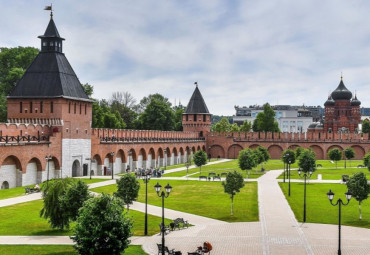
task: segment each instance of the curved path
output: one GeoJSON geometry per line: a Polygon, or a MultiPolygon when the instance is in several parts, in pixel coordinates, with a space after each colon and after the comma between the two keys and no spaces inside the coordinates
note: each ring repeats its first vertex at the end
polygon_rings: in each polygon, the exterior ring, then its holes
{"type": "MultiPolygon", "coordinates": [[[[185,255],[189,252],[193,251],[205,241],[211,242],[213,246],[212,255],[257,254],[281,254],[285,255],[314,254],[337,254],[337,247],[338,229],[337,225],[317,224],[302,224],[297,221],[275,178],[281,174],[282,170],[269,171],[257,180],[258,184],[259,214],[260,222],[238,223],[230,223],[168,209],[165,210],[165,218],[171,218],[184,217],[194,226],[187,229],[174,231],[166,236],[166,246],[180,250],[185,255]]],[[[370,254],[370,230],[366,229],[342,226],[342,254],[370,254]]],[[[0,244],[73,244],[68,237],[0,236],[0,244]]],[[[141,245],[148,254],[158,254],[157,243],[161,243],[161,235],[156,235],[148,237],[131,237],[131,243],[141,245]]],[[[3,206],[28,200],[40,199],[40,193],[0,201],[0,207],[3,206]]],[[[148,213],[154,215],[161,216],[161,207],[148,206],[148,213]]],[[[91,184],[90,187],[104,186],[115,183],[115,179],[103,182],[91,184]]],[[[139,211],[144,211],[144,204],[135,202],[130,208],[139,211]]]]}

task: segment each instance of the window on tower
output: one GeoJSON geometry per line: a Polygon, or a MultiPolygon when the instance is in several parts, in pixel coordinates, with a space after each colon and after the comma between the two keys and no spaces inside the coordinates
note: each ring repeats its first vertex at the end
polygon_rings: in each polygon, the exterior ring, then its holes
{"type": "Polygon", "coordinates": [[[50,107],[50,113],[53,113],[53,102],[51,102],[50,107]]]}

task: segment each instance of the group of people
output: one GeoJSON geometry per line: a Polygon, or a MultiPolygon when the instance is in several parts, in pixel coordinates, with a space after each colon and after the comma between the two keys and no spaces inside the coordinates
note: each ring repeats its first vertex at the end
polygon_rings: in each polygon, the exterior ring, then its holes
{"type": "Polygon", "coordinates": [[[149,175],[151,175],[153,177],[161,177],[163,175],[164,171],[164,169],[157,168],[151,167],[153,168],[135,168],[134,172],[136,177],[139,178],[142,176],[149,175]]]}

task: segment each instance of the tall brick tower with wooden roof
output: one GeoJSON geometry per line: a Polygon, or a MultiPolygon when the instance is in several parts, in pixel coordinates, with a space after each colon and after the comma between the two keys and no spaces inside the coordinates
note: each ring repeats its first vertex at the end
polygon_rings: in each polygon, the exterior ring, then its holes
{"type": "Polygon", "coordinates": [[[66,175],[78,175],[85,157],[89,159],[91,152],[91,132],[92,110],[92,102],[85,93],[82,86],[70,64],[62,50],[64,38],[60,36],[54,21],[52,11],[49,23],[44,34],[38,37],[41,39],[41,50],[7,98],[8,106],[8,122],[50,126],[50,135],[55,135],[60,132],[62,140],[62,165],[66,175]],[[73,163],[79,165],[74,167],[76,173],[70,173],[73,163]]]}
{"type": "Polygon", "coordinates": [[[194,91],[183,115],[182,124],[184,131],[192,131],[199,132],[199,137],[204,137],[210,132],[211,124],[211,116],[200,91],[197,82],[195,82],[196,87],[194,91]]]}

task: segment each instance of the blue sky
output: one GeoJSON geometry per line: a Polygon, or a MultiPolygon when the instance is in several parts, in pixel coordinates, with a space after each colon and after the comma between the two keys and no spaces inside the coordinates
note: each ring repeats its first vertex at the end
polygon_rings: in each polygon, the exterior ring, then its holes
{"type": "MultiPolygon", "coordinates": [[[[323,105],[329,93],[339,85],[341,71],[346,87],[357,94],[364,107],[370,106],[365,96],[370,94],[370,1],[363,0],[309,1],[277,0],[245,1],[194,1],[172,0],[151,1],[121,0],[100,1],[94,0],[66,0],[53,2],[55,21],[61,36],[65,38],[64,52],[82,83],[93,84],[96,98],[109,98],[115,91],[128,91],[138,100],[151,93],[160,93],[169,98],[171,102],[180,102],[186,105],[194,89],[196,80],[211,113],[221,115],[231,115],[235,113],[233,105],[246,106],[268,102],[272,104],[323,105]]],[[[51,1],[12,1],[0,0],[0,47],[28,46],[41,47],[37,36],[43,34],[49,20],[49,13],[42,10],[51,1]]]]}

